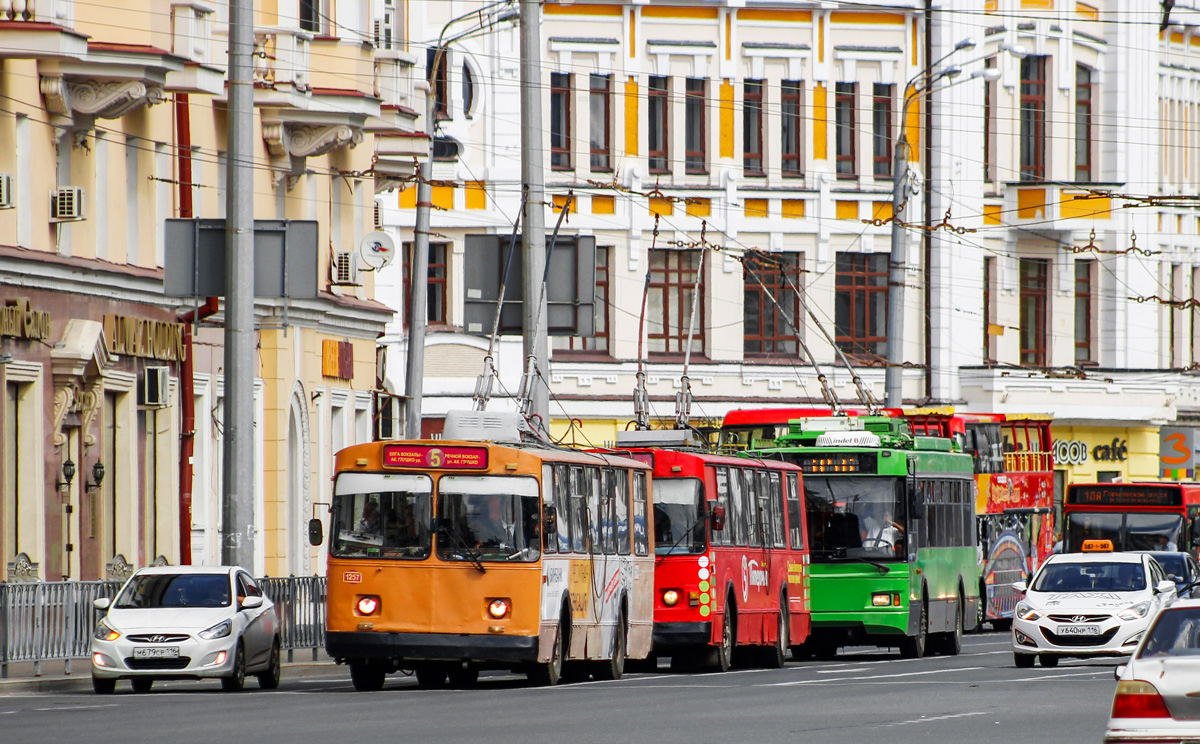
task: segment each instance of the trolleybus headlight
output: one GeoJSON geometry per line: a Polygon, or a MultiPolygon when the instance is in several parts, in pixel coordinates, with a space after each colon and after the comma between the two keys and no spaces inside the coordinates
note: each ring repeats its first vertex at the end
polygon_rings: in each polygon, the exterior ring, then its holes
{"type": "Polygon", "coordinates": [[[877,593],[872,594],[872,606],[877,607],[900,606],[898,593],[887,592],[877,593]]]}
{"type": "Polygon", "coordinates": [[[679,599],[679,593],[677,590],[669,589],[662,592],[662,601],[665,606],[672,607],[678,603],[679,599]]]}
{"type": "Polygon", "coordinates": [[[511,609],[510,603],[504,599],[494,599],[490,601],[487,610],[490,617],[497,619],[505,618],[509,613],[511,609]]]}
{"type": "Polygon", "coordinates": [[[376,613],[379,608],[380,603],[378,597],[372,596],[364,596],[359,599],[356,606],[358,612],[363,615],[370,615],[376,613]]]}
{"type": "Polygon", "coordinates": [[[1035,621],[1041,619],[1042,613],[1035,609],[1030,605],[1023,601],[1016,604],[1015,613],[1018,618],[1025,621],[1035,621]]]}
{"type": "Polygon", "coordinates": [[[1118,615],[1121,619],[1128,621],[1136,620],[1145,617],[1151,605],[1150,601],[1143,601],[1129,607],[1119,612],[1118,615]]]}

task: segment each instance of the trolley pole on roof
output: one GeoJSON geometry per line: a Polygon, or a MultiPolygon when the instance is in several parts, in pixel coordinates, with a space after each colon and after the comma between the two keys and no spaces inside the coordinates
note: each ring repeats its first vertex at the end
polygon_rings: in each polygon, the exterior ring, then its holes
{"type": "Polygon", "coordinates": [[[254,108],[251,61],[254,47],[253,30],[253,0],[230,0],[229,26],[227,183],[226,204],[226,292],[224,310],[224,419],[222,508],[223,526],[221,558],[226,565],[239,565],[254,570],[254,492],[255,488],[253,398],[255,370],[254,283],[254,220],[253,151],[254,108]]]}
{"type": "MultiPolygon", "coordinates": [[[[523,242],[523,343],[525,360],[533,359],[542,371],[548,370],[549,359],[547,337],[547,323],[538,323],[539,314],[545,313],[541,287],[545,264],[545,237],[543,149],[544,126],[541,101],[540,10],[539,0],[520,0],[520,26],[521,144],[522,178],[525,188],[523,242]]],[[[546,385],[538,385],[536,379],[530,379],[530,414],[540,416],[542,427],[549,430],[549,397],[546,385]]]]}

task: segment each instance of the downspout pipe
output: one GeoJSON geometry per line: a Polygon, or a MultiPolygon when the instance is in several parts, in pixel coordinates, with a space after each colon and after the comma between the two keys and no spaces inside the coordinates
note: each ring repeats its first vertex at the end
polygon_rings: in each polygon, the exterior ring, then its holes
{"type": "MultiPolygon", "coordinates": [[[[923,230],[923,270],[925,274],[924,291],[924,332],[925,400],[932,401],[933,391],[932,348],[932,293],[931,284],[933,277],[931,267],[933,251],[933,237],[929,229],[923,230]]],[[[924,206],[924,225],[932,225],[932,190],[930,186],[930,178],[933,172],[932,158],[934,153],[932,144],[933,124],[933,99],[930,95],[925,102],[924,139],[923,145],[924,149],[923,165],[925,190],[924,206]]],[[[924,59],[933,60],[933,0],[925,0],[924,13],[925,27],[923,36],[924,42],[924,59]]]]}

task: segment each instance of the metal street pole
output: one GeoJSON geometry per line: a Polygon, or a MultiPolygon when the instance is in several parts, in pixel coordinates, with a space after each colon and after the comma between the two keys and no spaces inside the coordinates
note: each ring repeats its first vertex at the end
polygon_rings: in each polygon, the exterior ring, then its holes
{"type": "MultiPolygon", "coordinates": [[[[543,123],[541,99],[540,8],[538,0],[520,0],[520,26],[521,142],[522,180],[525,188],[524,223],[522,234],[524,270],[523,293],[524,358],[535,358],[540,370],[547,371],[549,362],[546,323],[538,323],[539,312],[544,314],[541,287],[545,263],[545,241],[543,147],[543,123]]],[[[549,395],[547,386],[531,379],[529,412],[539,417],[544,429],[549,425],[549,395]]]]}
{"type": "Polygon", "coordinates": [[[432,70],[430,86],[426,96],[426,129],[429,140],[429,151],[426,160],[420,164],[417,188],[417,207],[412,264],[410,268],[410,302],[407,309],[409,324],[408,349],[405,385],[406,398],[405,415],[405,439],[419,439],[421,434],[424,355],[427,315],[427,294],[429,229],[432,192],[431,182],[434,145],[438,59],[443,52],[439,45],[432,70]]]}
{"type": "Polygon", "coordinates": [[[893,408],[902,406],[904,320],[906,267],[907,257],[907,237],[901,215],[905,209],[908,160],[908,143],[904,131],[907,108],[906,104],[901,121],[901,135],[895,148],[893,168],[893,175],[891,239],[888,284],[888,300],[885,387],[886,405],[893,408]]]}
{"type": "Polygon", "coordinates": [[[254,446],[253,395],[255,371],[254,284],[254,213],[253,152],[254,109],[251,61],[254,47],[253,30],[253,0],[231,0],[229,28],[227,181],[226,214],[227,243],[224,354],[224,417],[222,514],[223,528],[221,558],[226,565],[239,565],[254,570],[254,446]]]}

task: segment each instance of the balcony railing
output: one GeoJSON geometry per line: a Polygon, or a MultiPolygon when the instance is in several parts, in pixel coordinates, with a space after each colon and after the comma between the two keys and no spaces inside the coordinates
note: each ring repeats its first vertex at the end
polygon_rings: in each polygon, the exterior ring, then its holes
{"type": "Polygon", "coordinates": [[[1053,461],[1052,454],[1048,452],[1011,452],[1004,454],[1006,472],[1045,472],[1053,469],[1053,461]]]}
{"type": "Polygon", "coordinates": [[[72,26],[73,20],[74,0],[0,0],[0,21],[7,21],[41,23],[48,23],[68,28],[72,26]]]}
{"type": "Polygon", "coordinates": [[[293,29],[269,28],[256,30],[254,58],[254,84],[277,88],[290,84],[299,92],[307,92],[311,87],[309,80],[311,34],[293,29]]]}
{"type": "Polygon", "coordinates": [[[215,14],[210,7],[192,2],[176,2],[171,5],[172,21],[172,54],[205,65],[213,64],[214,56],[212,50],[212,22],[215,14]]]}

